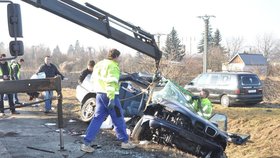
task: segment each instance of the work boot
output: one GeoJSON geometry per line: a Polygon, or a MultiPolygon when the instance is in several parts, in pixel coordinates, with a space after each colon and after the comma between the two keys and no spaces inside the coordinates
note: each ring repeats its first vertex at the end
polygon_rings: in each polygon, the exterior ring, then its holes
{"type": "Polygon", "coordinates": [[[20,112],[19,112],[15,110],[16,111],[11,111],[12,114],[20,114],[20,112]]]}
{"type": "Polygon", "coordinates": [[[132,149],[136,147],[136,145],[129,141],[127,143],[123,142],[121,144],[121,148],[124,149],[132,149]]]}
{"type": "Polygon", "coordinates": [[[56,113],[52,110],[45,110],[44,113],[47,114],[53,114],[56,113]]]}
{"type": "Polygon", "coordinates": [[[89,145],[82,144],[80,148],[80,150],[85,152],[90,153],[94,152],[95,149],[89,145]]]}

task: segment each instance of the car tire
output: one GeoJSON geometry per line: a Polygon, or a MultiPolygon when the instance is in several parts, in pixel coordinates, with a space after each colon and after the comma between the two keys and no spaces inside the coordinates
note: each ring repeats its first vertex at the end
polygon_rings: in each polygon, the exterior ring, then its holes
{"type": "Polygon", "coordinates": [[[132,132],[131,136],[134,141],[139,141],[140,138],[139,137],[141,130],[142,132],[142,127],[141,127],[143,120],[143,118],[141,118],[136,124],[132,132]]]}
{"type": "Polygon", "coordinates": [[[80,117],[83,122],[90,122],[92,120],[94,113],[96,105],[96,99],[92,97],[90,98],[83,104],[82,104],[81,108],[80,117]]]}
{"type": "Polygon", "coordinates": [[[137,123],[134,128],[132,132],[131,137],[134,141],[142,141],[144,140],[151,141],[152,137],[151,131],[149,127],[149,124],[147,123],[142,124],[143,122],[143,118],[141,118],[137,123]]]}
{"type": "Polygon", "coordinates": [[[220,102],[222,106],[227,107],[231,106],[230,105],[230,100],[228,96],[227,95],[223,95],[221,98],[220,102]]]}

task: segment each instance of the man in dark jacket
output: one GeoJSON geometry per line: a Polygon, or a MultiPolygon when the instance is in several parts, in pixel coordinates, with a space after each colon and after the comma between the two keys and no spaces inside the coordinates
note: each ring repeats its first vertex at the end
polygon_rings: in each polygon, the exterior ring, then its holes
{"type": "MultiPolygon", "coordinates": [[[[0,80],[2,81],[6,80],[10,80],[11,76],[11,71],[7,61],[6,62],[5,60],[0,62],[0,80]]],[[[19,112],[15,110],[15,106],[13,100],[13,94],[7,94],[8,98],[8,100],[10,108],[12,114],[20,114],[19,112]]],[[[4,94],[0,94],[1,98],[0,96],[0,116],[4,116],[4,104],[3,100],[4,94]]],[[[1,53],[0,58],[2,58],[6,57],[6,55],[1,53]]]]}
{"type": "MultiPolygon", "coordinates": [[[[44,64],[40,66],[39,71],[38,69],[37,74],[43,72],[45,73],[46,77],[47,78],[54,77],[58,75],[60,75],[62,80],[63,80],[64,76],[60,73],[56,66],[51,63],[51,58],[50,56],[46,56],[44,60],[44,64]]],[[[53,91],[45,91],[45,98],[44,96],[45,102],[45,113],[49,113],[51,111],[52,105],[51,105],[52,103],[53,91]]]]}
{"type": "Polygon", "coordinates": [[[95,61],[93,60],[91,60],[88,62],[87,69],[83,70],[80,75],[79,78],[78,83],[81,84],[82,84],[83,80],[85,79],[87,75],[92,73],[94,65],[95,65],[95,61]]]}

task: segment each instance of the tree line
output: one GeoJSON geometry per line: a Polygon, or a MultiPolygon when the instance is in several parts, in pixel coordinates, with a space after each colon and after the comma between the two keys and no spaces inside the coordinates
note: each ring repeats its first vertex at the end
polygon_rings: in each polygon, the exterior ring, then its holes
{"type": "MultiPolygon", "coordinates": [[[[69,73],[74,72],[79,72],[85,68],[88,60],[92,59],[98,61],[104,58],[108,50],[107,48],[100,48],[97,50],[92,47],[87,47],[85,48],[81,46],[78,39],[74,45],[70,45],[66,53],[62,53],[58,45],[52,50],[48,47],[42,44],[30,47],[26,47],[24,51],[25,66],[25,70],[30,71],[35,71],[44,62],[44,58],[47,54],[52,56],[52,63],[59,67],[61,71],[69,73]]],[[[165,44],[161,49],[163,53],[163,57],[160,66],[163,75],[176,81],[183,84],[184,82],[188,81],[198,74],[202,72],[202,54],[204,47],[204,33],[202,33],[202,37],[197,47],[197,53],[191,55],[185,48],[185,46],[180,39],[176,29],[173,27],[170,32],[166,37],[165,44]]],[[[208,33],[209,49],[207,54],[208,58],[208,65],[207,67],[213,71],[218,71],[222,70],[222,64],[228,61],[237,53],[243,53],[246,47],[244,45],[244,39],[240,37],[232,38],[226,41],[224,46],[222,43],[223,39],[219,29],[217,29],[213,32],[210,25],[208,33]]],[[[262,53],[268,60],[271,63],[279,61],[280,55],[280,39],[273,39],[273,35],[269,34],[266,34],[255,39],[257,44],[244,52],[249,53],[262,53]]],[[[155,65],[154,60],[138,52],[136,56],[125,54],[121,56],[121,68],[123,72],[144,72],[153,73],[155,70],[155,65]]],[[[2,41],[0,44],[0,52],[3,53],[9,54],[2,41]]]]}

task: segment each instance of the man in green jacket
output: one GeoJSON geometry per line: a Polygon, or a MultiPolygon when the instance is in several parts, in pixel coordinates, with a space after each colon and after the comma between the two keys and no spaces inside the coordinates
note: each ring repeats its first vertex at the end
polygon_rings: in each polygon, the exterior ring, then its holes
{"type": "MultiPolygon", "coordinates": [[[[11,76],[11,70],[9,66],[7,61],[3,60],[1,61],[0,62],[0,82],[5,80],[7,80],[5,81],[10,80],[11,76]]],[[[9,93],[11,94],[7,94],[8,98],[9,106],[10,106],[10,110],[12,114],[20,114],[19,112],[15,110],[15,106],[13,100],[13,94],[9,93]]],[[[5,115],[4,112],[4,102],[3,100],[4,94],[0,94],[0,115],[1,117],[5,115]]],[[[5,58],[6,56],[5,54],[1,54],[0,57],[1,58],[5,58]]]]}
{"type": "Polygon", "coordinates": [[[119,94],[120,84],[119,86],[120,70],[118,62],[120,53],[117,49],[113,49],[108,52],[107,58],[99,62],[95,65],[93,70],[91,79],[93,83],[94,90],[96,91],[96,104],[94,116],[89,125],[87,129],[85,138],[84,139],[84,144],[82,144],[80,149],[85,152],[93,152],[94,148],[90,146],[92,141],[94,141],[96,136],[98,133],[103,122],[108,115],[111,117],[115,130],[117,138],[121,141],[121,149],[131,149],[136,146],[129,141],[129,137],[126,131],[126,124],[124,119],[123,110],[120,103],[119,94]]]}
{"type": "MultiPolygon", "coordinates": [[[[14,80],[20,80],[21,78],[20,74],[21,72],[20,70],[23,63],[24,63],[24,59],[21,58],[17,63],[15,60],[12,60],[10,67],[11,69],[11,79],[14,80]]],[[[14,95],[14,103],[16,104],[20,104],[17,94],[16,92],[14,95]]]]}
{"type": "Polygon", "coordinates": [[[208,99],[209,93],[209,91],[205,89],[202,89],[200,93],[200,98],[195,100],[194,99],[193,105],[194,109],[198,114],[206,119],[209,119],[211,117],[212,113],[212,104],[210,100],[208,99]]]}

